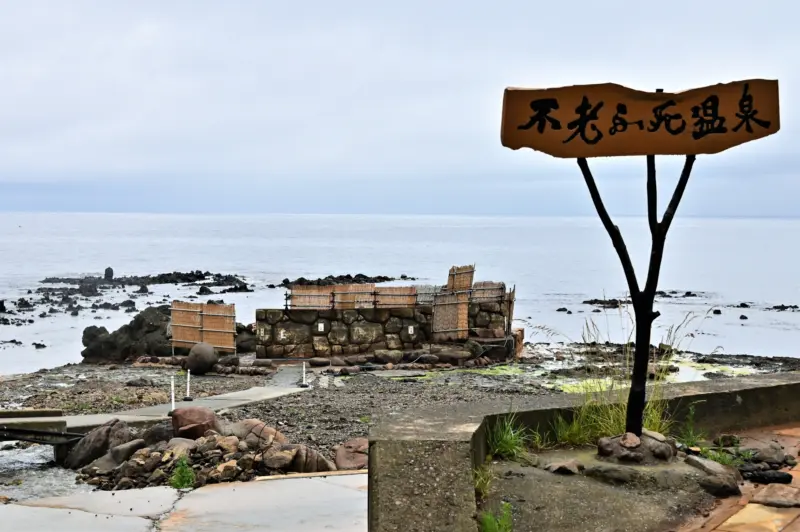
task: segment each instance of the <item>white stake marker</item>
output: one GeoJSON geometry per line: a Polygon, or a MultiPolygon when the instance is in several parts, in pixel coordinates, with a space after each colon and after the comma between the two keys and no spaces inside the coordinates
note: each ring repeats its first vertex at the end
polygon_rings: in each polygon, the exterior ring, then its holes
{"type": "Polygon", "coordinates": [[[302,367],[302,381],[303,387],[307,386],[306,377],[306,364],[307,363],[303,362],[302,367]]]}
{"type": "Polygon", "coordinates": [[[175,410],[175,380],[173,375],[171,378],[171,410],[175,410]]]}
{"type": "Polygon", "coordinates": [[[191,397],[190,392],[190,371],[191,370],[187,369],[186,392],[186,397],[191,397]]]}

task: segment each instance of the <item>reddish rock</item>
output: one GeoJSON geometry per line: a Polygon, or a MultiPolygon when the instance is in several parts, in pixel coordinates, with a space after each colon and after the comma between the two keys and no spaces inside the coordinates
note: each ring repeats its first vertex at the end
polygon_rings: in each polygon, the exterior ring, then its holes
{"type": "Polygon", "coordinates": [[[639,437],[632,433],[626,433],[620,437],[620,446],[630,449],[638,448],[641,444],[641,441],[639,437]]]}
{"type": "Polygon", "coordinates": [[[335,456],[335,465],[338,470],[357,470],[367,468],[369,447],[367,438],[354,438],[334,448],[335,456]]]}
{"type": "Polygon", "coordinates": [[[237,437],[240,442],[246,443],[249,448],[255,450],[270,446],[274,443],[278,444],[282,444],[286,443],[286,439],[283,434],[278,431],[274,428],[267,425],[263,421],[256,419],[247,419],[232,423],[225,428],[225,434],[231,436],[237,437]]]}
{"type": "Polygon", "coordinates": [[[217,432],[221,432],[221,427],[215,413],[210,409],[203,407],[187,407],[174,410],[172,414],[172,422],[174,433],[177,437],[192,439],[197,439],[203,436],[209,430],[213,430],[217,432]]]}

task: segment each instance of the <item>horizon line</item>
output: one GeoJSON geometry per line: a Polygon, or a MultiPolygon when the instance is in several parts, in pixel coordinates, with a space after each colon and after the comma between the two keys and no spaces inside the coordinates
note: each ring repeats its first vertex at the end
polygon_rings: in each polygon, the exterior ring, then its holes
{"type": "MultiPolygon", "coordinates": [[[[40,215],[60,214],[65,215],[119,215],[187,217],[200,216],[227,217],[278,216],[318,217],[323,216],[332,217],[361,216],[384,217],[427,217],[460,218],[598,218],[597,213],[577,214],[502,214],[490,213],[478,214],[456,213],[388,213],[365,212],[341,213],[320,212],[314,213],[270,212],[194,212],[125,211],[52,211],[0,210],[0,216],[9,214],[40,215]]],[[[736,219],[740,220],[753,219],[793,220],[800,219],[800,215],[699,215],[691,215],[677,216],[677,219],[736,219]]],[[[616,218],[646,218],[647,214],[610,214],[616,218]]]]}

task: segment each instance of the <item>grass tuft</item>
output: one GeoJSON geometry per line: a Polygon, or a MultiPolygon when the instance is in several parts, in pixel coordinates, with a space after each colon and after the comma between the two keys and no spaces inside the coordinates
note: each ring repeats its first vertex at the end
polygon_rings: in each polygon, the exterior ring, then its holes
{"type": "Polygon", "coordinates": [[[681,427],[681,429],[677,436],[678,441],[689,447],[694,447],[698,446],[700,442],[705,440],[706,434],[696,428],[695,423],[695,412],[694,403],[689,405],[687,414],[684,422],[681,427]]]}
{"type": "Polygon", "coordinates": [[[486,511],[482,512],[479,518],[480,532],[513,532],[513,521],[511,504],[507,502],[502,502],[499,515],[486,511]]]}
{"type": "Polygon", "coordinates": [[[186,457],[180,457],[177,462],[174,470],[170,478],[170,485],[176,489],[185,489],[194,487],[195,479],[195,473],[188,464],[186,457]]]}
{"type": "Polygon", "coordinates": [[[508,460],[516,460],[527,453],[527,448],[529,437],[525,428],[518,423],[516,413],[512,412],[499,418],[496,423],[489,428],[488,437],[488,442],[489,454],[495,457],[508,460]]]}
{"type": "Polygon", "coordinates": [[[734,467],[741,467],[744,463],[742,457],[731,454],[721,449],[717,449],[701,448],[700,456],[707,459],[712,460],[721,464],[734,467]]]}
{"type": "Polygon", "coordinates": [[[490,467],[485,464],[473,471],[473,475],[476,497],[479,500],[484,500],[488,495],[492,483],[494,479],[494,475],[490,467]]]}

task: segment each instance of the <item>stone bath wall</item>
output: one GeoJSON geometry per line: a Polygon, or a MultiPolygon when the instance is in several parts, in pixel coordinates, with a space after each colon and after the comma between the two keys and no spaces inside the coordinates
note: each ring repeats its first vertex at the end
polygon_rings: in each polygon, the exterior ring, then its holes
{"type": "MultiPolygon", "coordinates": [[[[304,358],[352,355],[380,350],[408,350],[419,349],[432,340],[431,326],[433,311],[433,306],[419,306],[412,308],[333,310],[289,309],[260,309],[256,311],[257,358],[304,358]]],[[[481,328],[482,337],[504,338],[506,331],[506,307],[497,303],[472,303],[470,307],[470,328],[481,328]]]]}

